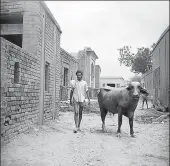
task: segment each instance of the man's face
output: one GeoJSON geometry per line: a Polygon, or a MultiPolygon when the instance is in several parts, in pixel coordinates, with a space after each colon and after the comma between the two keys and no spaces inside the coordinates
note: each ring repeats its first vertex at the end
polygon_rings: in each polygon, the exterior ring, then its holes
{"type": "Polygon", "coordinates": [[[82,78],[82,74],[81,73],[77,73],[77,80],[79,80],[79,82],[82,78]]]}

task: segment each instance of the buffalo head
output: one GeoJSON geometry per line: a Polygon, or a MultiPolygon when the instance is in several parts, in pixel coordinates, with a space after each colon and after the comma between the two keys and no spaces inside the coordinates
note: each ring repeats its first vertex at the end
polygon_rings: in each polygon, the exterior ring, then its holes
{"type": "Polygon", "coordinates": [[[127,87],[126,89],[128,90],[134,99],[139,99],[140,95],[140,93],[147,95],[150,94],[143,88],[142,88],[141,84],[138,82],[130,82],[127,87]]]}

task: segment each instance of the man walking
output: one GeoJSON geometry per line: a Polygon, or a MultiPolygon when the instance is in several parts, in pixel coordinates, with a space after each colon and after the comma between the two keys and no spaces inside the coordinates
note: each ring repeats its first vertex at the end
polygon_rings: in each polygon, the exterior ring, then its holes
{"type": "Polygon", "coordinates": [[[87,94],[88,99],[88,103],[90,106],[90,100],[88,92],[87,82],[83,80],[82,81],[83,73],[83,72],[79,70],[76,73],[77,79],[76,81],[74,80],[71,81],[71,85],[70,100],[70,105],[74,106],[74,117],[76,129],[75,128],[74,133],[77,133],[77,131],[80,131],[80,125],[82,117],[82,113],[85,100],[87,94]]]}

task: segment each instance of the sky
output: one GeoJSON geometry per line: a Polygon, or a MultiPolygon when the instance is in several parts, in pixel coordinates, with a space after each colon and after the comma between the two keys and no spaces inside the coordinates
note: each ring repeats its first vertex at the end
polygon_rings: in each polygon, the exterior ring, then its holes
{"type": "Polygon", "coordinates": [[[132,47],[132,52],[136,52],[137,48],[142,47],[150,47],[154,43],[156,43],[163,31],[168,27],[169,23],[169,1],[45,1],[50,10],[59,24],[61,28],[62,32],[61,37],[61,47],[68,52],[78,52],[79,50],[83,50],[85,46],[90,47],[94,50],[97,55],[99,59],[96,60],[96,64],[101,66],[101,76],[121,76],[125,79],[128,79],[134,75],[134,73],[130,72],[130,68],[120,65],[119,60],[118,62],[119,54],[118,49],[126,45],[132,47]]]}

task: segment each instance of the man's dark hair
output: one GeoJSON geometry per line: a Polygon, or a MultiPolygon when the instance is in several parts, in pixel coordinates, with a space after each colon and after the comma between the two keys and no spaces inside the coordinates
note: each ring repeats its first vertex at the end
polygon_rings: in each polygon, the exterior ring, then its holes
{"type": "Polygon", "coordinates": [[[81,73],[83,76],[83,72],[81,70],[77,70],[76,75],[79,73],[81,73]]]}

